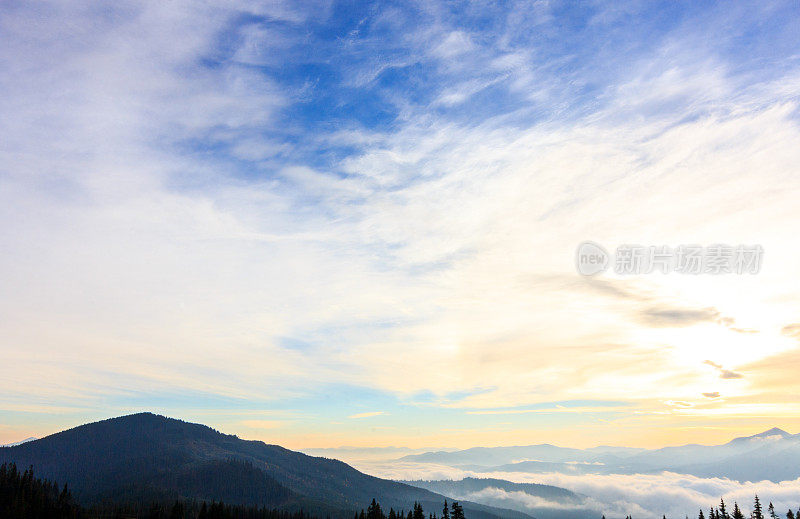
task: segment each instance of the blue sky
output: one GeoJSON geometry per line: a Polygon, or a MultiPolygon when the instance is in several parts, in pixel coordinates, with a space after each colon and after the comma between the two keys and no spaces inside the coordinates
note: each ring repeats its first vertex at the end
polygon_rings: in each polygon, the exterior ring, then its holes
{"type": "Polygon", "coordinates": [[[5,2],[0,17],[0,305],[0,442],[45,434],[84,421],[149,409],[296,448],[360,445],[462,446],[550,441],[658,445],[798,425],[795,376],[788,368],[797,358],[798,271],[795,244],[800,76],[797,2],[632,2],[625,4],[552,2],[240,2],[80,4],[76,2],[5,2]],[[770,259],[759,276],[580,278],[574,271],[572,253],[585,238],[607,244],[760,243],[770,259]],[[696,317],[665,326],[648,319],[655,311],[696,317]],[[744,376],[727,380],[707,360],[744,376]]]}

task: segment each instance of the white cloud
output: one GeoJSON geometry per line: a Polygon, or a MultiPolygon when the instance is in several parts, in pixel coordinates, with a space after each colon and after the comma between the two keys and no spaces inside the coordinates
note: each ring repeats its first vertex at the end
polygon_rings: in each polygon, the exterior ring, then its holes
{"type": "MultiPolygon", "coordinates": [[[[776,483],[767,481],[742,483],[723,478],[702,478],[689,475],[672,473],[619,475],[576,475],[555,473],[535,474],[505,472],[479,473],[441,465],[398,461],[370,461],[358,462],[355,467],[376,476],[402,480],[418,480],[461,479],[466,477],[502,479],[519,483],[532,483],[558,486],[586,496],[579,502],[554,502],[522,492],[509,492],[492,487],[470,495],[469,499],[479,502],[484,498],[507,500],[522,508],[550,507],[568,510],[591,509],[608,517],[627,516],[658,519],[665,515],[669,517],[696,517],[701,507],[707,517],[709,506],[717,506],[722,497],[730,509],[736,501],[748,517],[754,495],[758,495],[765,509],[771,501],[781,517],[789,509],[795,510],[800,504],[800,479],[776,483]]],[[[467,495],[455,497],[468,499],[467,495]]]]}
{"type": "Polygon", "coordinates": [[[451,59],[468,52],[474,49],[474,45],[469,35],[462,31],[452,31],[444,37],[440,44],[433,49],[432,53],[439,58],[444,59],[451,59]]]}
{"type": "MultiPolygon", "coordinates": [[[[217,67],[197,67],[233,16],[229,11],[173,3],[124,6],[124,22],[86,10],[39,6],[48,12],[17,10],[2,17],[0,56],[7,70],[0,82],[0,218],[3,354],[8,361],[0,369],[3,392],[86,405],[102,390],[206,391],[238,397],[293,395],[323,383],[357,383],[405,396],[425,390],[439,396],[481,387],[495,389],[462,399],[461,407],[494,408],[581,397],[689,402],[712,390],[735,397],[749,392],[748,379],[718,381],[702,368],[702,359],[724,356],[730,369],[795,346],[777,330],[796,319],[798,284],[795,231],[800,131],[796,122],[797,73],[752,85],[714,55],[693,62],[693,49],[672,43],[630,65],[588,113],[557,112],[537,118],[514,113],[465,121],[432,113],[429,106],[405,106],[390,132],[343,128],[326,135],[307,135],[309,143],[347,143],[358,150],[328,171],[306,163],[267,163],[288,149],[262,133],[296,94],[242,64],[264,64],[273,46],[287,49],[286,35],[254,30],[246,33],[236,58],[217,67]],[[642,304],[589,293],[571,267],[574,246],[588,237],[602,243],[676,244],[690,242],[762,243],[770,263],[758,278],[646,278],[628,282],[659,300],[696,308],[714,308],[766,333],[741,338],[723,326],[693,327],[682,332],[644,329],[634,320],[642,304]],[[221,155],[183,152],[182,144],[195,141],[232,148],[233,157],[257,162],[246,174],[221,155]],[[315,345],[307,352],[284,347],[276,338],[289,336],[315,345]]],[[[534,98],[553,99],[558,81],[535,83],[545,64],[529,62],[536,49],[479,49],[469,35],[437,28],[431,32],[447,35],[435,52],[489,68],[534,98]]],[[[446,81],[437,92],[455,105],[486,85],[481,78],[465,73],[449,92],[446,81]]],[[[294,23],[304,20],[304,14],[278,3],[265,14],[294,23]]],[[[352,73],[372,80],[386,63],[368,63],[352,73]]],[[[418,48],[396,63],[414,62],[418,48]]]]}

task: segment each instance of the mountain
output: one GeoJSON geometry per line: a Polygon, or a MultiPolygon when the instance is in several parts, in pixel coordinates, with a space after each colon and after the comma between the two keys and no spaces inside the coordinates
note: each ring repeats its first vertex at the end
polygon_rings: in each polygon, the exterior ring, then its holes
{"type": "Polygon", "coordinates": [[[514,483],[499,479],[465,478],[461,480],[405,481],[407,484],[423,488],[459,499],[475,501],[494,506],[510,508],[533,515],[539,519],[581,519],[596,515],[596,511],[588,507],[586,503],[587,496],[575,493],[563,488],[547,485],[524,483],[514,483]]]}
{"type": "Polygon", "coordinates": [[[422,463],[439,463],[477,472],[508,472],[586,474],[621,474],[654,473],[668,471],[706,477],[725,477],[743,482],[767,480],[778,482],[800,478],[800,434],[793,435],[776,427],[758,434],[736,438],[722,445],[689,444],[658,449],[639,449],[605,446],[582,450],[557,447],[549,444],[511,447],[478,448],[449,452],[430,452],[401,458],[401,460],[422,463]]]}
{"type": "Polygon", "coordinates": [[[775,427],[761,433],[752,436],[736,438],[729,443],[753,442],[757,440],[772,439],[788,439],[794,437],[791,434],[779,428],[775,427]]]}
{"type": "Polygon", "coordinates": [[[695,475],[701,477],[725,477],[741,481],[753,481],[770,480],[776,482],[793,479],[800,477],[800,435],[792,435],[780,429],[774,428],[755,435],[736,438],[722,445],[709,446],[693,444],[675,447],[669,447],[648,451],[626,458],[620,467],[629,471],[650,472],[667,470],[675,472],[695,475]]]}
{"type": "Polygon", "coordinates": [[[1,447],[11,447],[23,444],[38,439],[34,437],[30,437],[23,440],[17,442],[1,445],[0,446],[1,447]]]}
{"type": "Polygon", "coordinates": [[[523,461],[560,462],[574,461],[589,462],[596,461],[600,456],[596,454],[578,449],[564,448],[548,444],[526,446],[496,447],[492,448],[480,447],[456,451],[440,451],[404,456],[399,460],[432,463],[442,463],[450,465],[486,465],[512,463],[523,461]]]}
{"type": "MultiPolygon", "coordinates": [[[[17,446],[0,448],[0,462],[11,461],[22,467],[33,466],[37,476],[68,484],[75,497],[83,504],[113,501],[135,501],[187,499],[206,500],[222,500],[227,503],[296,509],[301,507],[318,515],[350,519],[354,510],[365,508],[374,497],[386,508],[408,509],[418,500],[427,511],[440,510],[445,497],[427,490],[366,475],[337,460],[309,456],[280,447],[223,434],[203,425],[189,423],[148,413],[141,413],[84,425],[17,446]]],[[[523,513],[471,503],[462,503],[469,519],[531,519],[523,513]]]]}

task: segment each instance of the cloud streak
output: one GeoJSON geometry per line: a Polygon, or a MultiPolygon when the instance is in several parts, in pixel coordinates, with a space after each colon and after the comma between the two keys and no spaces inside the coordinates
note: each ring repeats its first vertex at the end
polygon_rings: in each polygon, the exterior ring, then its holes
{"type": "Polygon", "coordinates": [[[353,414],[348,417],[352,419],[369,418],[383,415],[386,414],[382,411],[376,411],[372,412],[368,412],[353,414]]]}

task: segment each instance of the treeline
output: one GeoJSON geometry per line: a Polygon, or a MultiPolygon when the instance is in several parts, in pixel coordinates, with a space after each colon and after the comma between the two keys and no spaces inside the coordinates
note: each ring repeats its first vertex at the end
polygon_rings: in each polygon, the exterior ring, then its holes
{"type": "Polygon", "coordinates": [[[0,467],[0,518],[5,519],[316,519],[302,510],[294,512],[263,507],[231,505],[220,502],[189,502],[178,500],[169,505],[158,503],[150,505],[132,504],[113,504],[99,505],[87,508],[76,503],[66,485],[62,487],[48,480],[36,478],[30,468],[22,472],[14,464],[3,463],[0,467]]]}
{"type": "Polygon", "coordinates": [[[427,518],[421,504],[416,501],[411,509],[407,513],[403,510],[397,512],[391,507],[387,515],[374,497],[366,512],[362,509],[360,513],[355,514],[354,519],[461,519],[465,519],[463,508],[457,501],[453,501],[449,506],[446,500],[444,502],[441,518],[439,518],[435,512],[428,514],[427,518]]]}
{"type": "MultiPolygon", "coordinates": [[[[179,500],[169,503],[139,504],[130,502],[83,507],[76,502],[66,485],[62,487],[51,481],[34,477],[32,467],[21,472],[14,463],[3,463],[0,467],[0,519],[318,519],[304,510],[290,511],[274,508],[226,504],[222,502],[191,501],[179,500]]],[[[377,501],[373,499],[367,510],[355,514],[355,519],[440,519],[435,513],[426,517],[422,506],[416,502],[406,516],[404,511],[396,512],[391,508],[387,517],[377,501]]],[[[441,519],[464,519],[463,508],[455,501],[449,507],[445,500],[441,519]]]]}
{"type": "Polygon", "coordinates": [[[134,505],[94,507],[85,511],[84,519],[317,519],[302,510],[294,512],[261,507],[226,504],[222,502],[188,502],[179,500],[170,505],[157,503],[144,508],[134,505]]]}
{"type": "MultiPolygon", "coordinates": [[[[709,511],[709,515],[708,519],[745,519],[745,515],[735,501],[733,511],[729,513],[723,499],[721,499],[718,507],[711,507],[709,511]]],[[[775,510],[773,504],[769,502],[766,516],[765,516],[761,502],[757,494],[755,496],[753,510],[748,519],[779,519],[779,515],[775,510]]],[[[786,519],[795,519],[795,513],[790,509],[786,514],[786,519]]],[[[703,510],[699,510],[698,519],[705,519],[703,510]]],[[[798,514],[800,514],[800,509],[798,509],[798,514]]]]}
{"type": "Polygon", "coordinates": [[[4,518],[43,519],[71,519],[83,517],[81,508],[74,502],[71,494],[66,486],[60,487],[52,482],[35,478],[31,468],[21,473],[14,464],[3,463],[0,467],[0,517],[4,518]]]}
{"type": "MultiPolygon", "coordinates": [[[[773,503],[769,502],[766,514],[764,512],[763,507],[758,495],[755,495],[753,509],[751,513],[746,516],[736,501],[734,501],[733,510],[729,510],[723,499],[720,499],[720,504],[716,507],[712,506],[709,510],[708,519],[782,519],[780,514],[776,512],[773,503]]],[[[785,515],[786,519],[800,519],[800,508],[795,512],[789,509],[785,515]]],[[[698,519],[706,519],[704,512],[701,508],[698,515],[698,519]]],[[[626,516],[626,519],[632,519],[632,516],[626,516]]],[[[601,519],[606,519],[604,514],[601,519]]],[[[663,519],[667,519],[664,514],[663,519]]]]}

